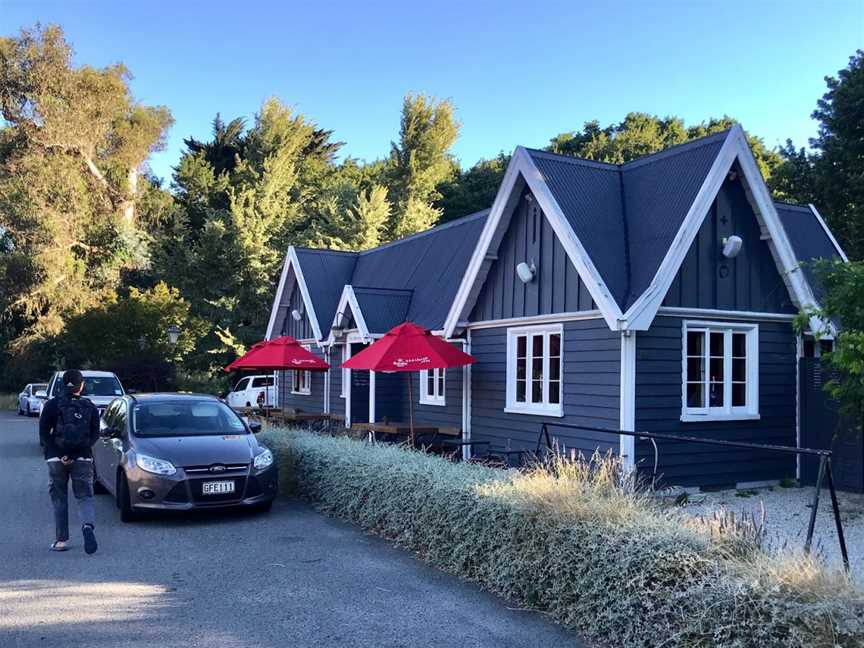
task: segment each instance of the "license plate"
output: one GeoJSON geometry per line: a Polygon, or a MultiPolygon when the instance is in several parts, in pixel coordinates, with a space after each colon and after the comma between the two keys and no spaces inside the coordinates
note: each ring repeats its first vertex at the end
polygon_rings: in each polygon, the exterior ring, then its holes
{"type": "Polygon", "coordinates": [[[233,493],[235,490],[235,485],[234,481],[217,481],[213,482],[203,482],[202,487],[202,495],[212,495],[233,493]]]}

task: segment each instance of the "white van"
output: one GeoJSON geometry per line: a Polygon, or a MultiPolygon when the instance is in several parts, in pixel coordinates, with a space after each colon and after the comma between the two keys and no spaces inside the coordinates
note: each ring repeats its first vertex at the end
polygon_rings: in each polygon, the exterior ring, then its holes
{"type": "Polygon", "coordinates": [[[274,380],[274,375],[260,375],[258,376],[250,376],[242,378],[227,395],[225,399],[229,407],[242,407],[253,408],[259,406],[259,398],[263,393],[263,404],[272,406],[276,404],[274,380]]]}

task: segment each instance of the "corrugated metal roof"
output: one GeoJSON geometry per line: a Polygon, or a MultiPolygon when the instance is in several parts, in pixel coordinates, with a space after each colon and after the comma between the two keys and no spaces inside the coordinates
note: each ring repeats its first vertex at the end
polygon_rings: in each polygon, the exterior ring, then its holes
{"type": "Polygon", "coordinates": [[[621,309],[626,310],[649,286],[692,204],[729,132],[723,131],[673,147],[622,165],[610,164],[528,149],[534,163],[541,173],[568,221],[621,309]]]}
{"type": "Polygon", "coordinates": [[[406,321],[407,316],[412,297],[413,291],[408,290],[373,288],[352,286],[367,327],[370,333],[385,333],[395,326],[406,321]]]}
{"type": "Polygon", "coordinates": [[[405,319],[432,330],[440,330],[443,325],[490,210],[485,210],[365,252],[360,253],[350,283],[355,286],[408,290],[414,293],[405,319]]]}
{"type": "Polygon", "coordinates": [[[296,248],[297,256],[323,336],[329,331],[344,285],[350,282],[350,278],[356,264],[358,253],[296,248]]]}
{"type": "Polygon", "coordinates": [[[785,203],[775,203],[776,210],[798,261],[802,263],[802,269],[812,289],[817,300],[821,299],[822,289],[809,263],[818,259],[829,259],[840,258],[838,251],[813,212],[808,206],[796,205],[785,203]]]}

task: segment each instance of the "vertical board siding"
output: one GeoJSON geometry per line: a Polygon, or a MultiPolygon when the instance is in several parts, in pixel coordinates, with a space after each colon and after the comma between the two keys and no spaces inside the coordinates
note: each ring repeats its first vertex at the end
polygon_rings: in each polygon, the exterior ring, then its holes
{"type": "Polygon", "coordinates": [[[754,212],[745,194],[741,181],[727,181],[721,189],[687,254],[663,302],[663,306],[702,308],[762,312],[796,312],[786,287],[778,271],[767,242],[760,239],[760,229],[754,212]],[[722,256],[722,240],[734,234],[742,237],[743,243],[740,253],[731,260],[722,256]]]}
{"type": "MultiPolygon", "coordinates": [[[[684,422],[680,421],[682,402],[682,318],[661,316],[656,318],[650,330],[637,333],[636,388],[636,430],[676,434],[716,439],[796,446],[796,352],[795,335],[790,323],[759,321],[759,420],[710,422],[684,422]]],[[[686,486],[719,486],[743,482],[779,479],[795,476],[795,455],[691,443],[657,441],[659,450],[658,472],[666,484],[686,486]]],[[[651,475],[654,463],[653,447],[649,441],[636,439],[636,454],[640,472],[651,475]]]]}
{"type": "Polygon", "coordinates": [[[281,322],[276,322],[274,328],[274,337],[288,335],[298,340],[311,339],[315,337],[310,323],[307,310],[303,301],[299,286],[295,280],[287,306],[280,314],[282,318],[281,322]],[[290,315],[295,308],[304,314],[299,322],[290,315]]]}
{"type": "MultiPolygon", "coordinates": [[[[549,417],[505,412],[506,396],[507,327],[472,330],[471,353],[477,359],[471,370],[472,383],[471,436],[473,440],[489,441],[493,450],[535,448],[543,421],[619,429],[620,359],[620,333],[610,330],[602,319],[567,322],[563,323],[563,417],[549,417]]],[[[591,454],[595,449],[619,451],[618,436],[596,432],[556,429],[552,427],[550,433],[561,447],[591,454]]]]}
{"type": "MultiPolygon", "coordinates": [[[[296,394],[291,391],[293,371],[279,371],[279,402],[281,408],[297,409],[308,412],[324,412],[324,392],[326,372],[311,372],[310,389],[310,395],[296,394]]],[[[314,355],[327,360],[324,351],[316,346],[312,346],[310,350],[314,355]]]]}
{"type": "Polygon", "coordinates": [[[590,310],[596,307],[587,289],[536,201],[523,197],[518,204],[497,252],[497,260],[493,262],[469,319],[473,322],[565,312],[590,310]],[[518,279],[515,268],[520,262],[533,262],[537,270],[535,279],[526,285],[518,279]]]}

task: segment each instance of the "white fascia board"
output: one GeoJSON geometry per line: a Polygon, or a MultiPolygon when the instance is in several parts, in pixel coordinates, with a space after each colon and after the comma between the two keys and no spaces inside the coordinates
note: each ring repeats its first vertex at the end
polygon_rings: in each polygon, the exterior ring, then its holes
{"type": "Polygon", "coordinates": [[[296,252],[295,246],[289,246],[286,256],[267,328],[266,339],[271,339],[279,308],[283,298],[290,274],[290,269],[294,269],[294,277],[300,289],[306,310],[306,314],[309,319],[315,339],[316,346],[322,347],[320,327],[317,318],[296,252]]]}
{"type": "Polygon", "coordinates": [[[280,278],[272,307],[265,338],[268,340],[272,338],[273,330],[284,291],[291,263],[290,258],[291,247],[289,247],[289,251],[286,255],[283,264],[282,272],[280,278]]]}
{"type": "Polygon", "coordinates": [[[734,136],[735,126],[727,136],[676,235],[647,290],[631,305],[624,315],[625,327],[632,330],[648,330],[702,224],[735,159],[737,149],[734,136]]]}
{"type": "Polygon", "coordinates": [[[341,313],[344,316],[348,307],[350,307],[355,321],[357,331],[364,343],[368,343],[371,339],[367,326],[352,286],[350,284],[346,284],[343,289],[334,317],[328,337],[325,344],[331,347],[336,341],[331,329],[339,324],[339,317],[341,313]]]}
{"type": "Polygon", "coordinates": [[[737,160],[740,166],[752,198],[756,204],[755,212],[762,230],[768,234],[767,240],[779,272],[797,308],[813,307],[815,303],[812,292],[801,271],[767,188],[756,163],[742,127],[736,123],[730,131],[650,286],[625,313],[625,327],[634,330],[647,330],[653,321],[673,281],[733,163],[737,160]]]}
{"type": "Polygon", "coordinates": [[[826,222],[816,208],[813,203],[807,205],[831,241],[838,254],[844,262],[848,262],[849,260],[845,252],[840,245],[829,228],[826,222]]]}
{"type": "Polygon", "coordinates": [[[540,172],[523,147],[517,147],[506,172],[487,220],[444,325],[445,336],[452,337],[489,249],[498,229],[511,193],[520,176],[525,180],[579,275],[592,296],[608,326],[613,330],[618,329],[622,313],[617,303],[609,292],[599,273],[567,220],[540,172]]]}

